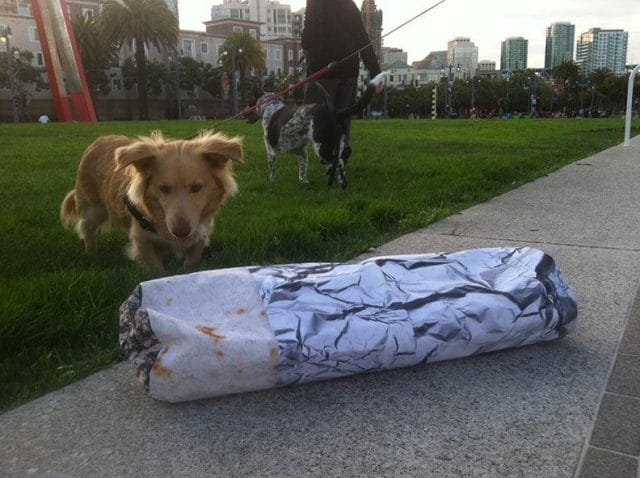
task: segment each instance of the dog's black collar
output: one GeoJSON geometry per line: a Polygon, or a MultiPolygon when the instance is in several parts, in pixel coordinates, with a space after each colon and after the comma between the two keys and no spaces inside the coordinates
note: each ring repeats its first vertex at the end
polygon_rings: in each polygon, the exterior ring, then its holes
{"type": "Polygon", "coordinates": [[[142,229],[149,232],[156,233],[157,231],[151,222],[135,205],[130,199],[127,194],[124,197],[124,203],[131,214],[138,222],[142,229]]]}

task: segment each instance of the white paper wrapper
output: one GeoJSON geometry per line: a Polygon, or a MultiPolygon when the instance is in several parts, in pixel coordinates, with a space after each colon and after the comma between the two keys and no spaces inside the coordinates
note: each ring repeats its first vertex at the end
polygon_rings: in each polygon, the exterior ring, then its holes
{"type": "Polygon", "coordinates": [[[121,345],[138,370],[139,377],[154,398],[174,402],[274,387],[457,358],[560,338],[576,328],[577,308],[574,296],[550,256],[532,248],[493,248],[442,254],[377,257],[355,264],[334,264],[320,263],[226,269],[173,277],[142,283],[120,309],[121,345]]]}

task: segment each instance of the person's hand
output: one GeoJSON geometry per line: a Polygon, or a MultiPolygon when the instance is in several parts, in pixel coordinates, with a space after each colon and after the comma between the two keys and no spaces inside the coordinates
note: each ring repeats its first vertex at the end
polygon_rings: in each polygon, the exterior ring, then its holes
{"type": "Polygon", "coordinates": [[[384,89],[384,83],[381,82],[376,88],[375,93],[376,94],[380,94],[384,89]]]}

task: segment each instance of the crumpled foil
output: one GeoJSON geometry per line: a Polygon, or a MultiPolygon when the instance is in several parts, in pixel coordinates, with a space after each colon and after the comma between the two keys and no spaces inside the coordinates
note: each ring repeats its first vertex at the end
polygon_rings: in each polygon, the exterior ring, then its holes
{"type": "MultiPolygon", "coordinates": [[[[181,276],[143,283],[121,309],[121,345],[133,361],[139,376],[156,398],[171,401],[178,401],[320,380],[457,358],[557,339],[574,330],[577,325],[577,306],[573,293],[550,256],[539,250],[524,247],[478,249],[452,253],[375,257],[356,264],[317,263],[238,268],[181,276]],[[197,359],[189,359],[189,366],[203,369],[197,380],[220,377],[219,368],[231,365],[217,363],[216,354],[231,352],[224,340],[200,341],[198,333],[206,324],[207,330],[217,330],[220,318],[203,325],[210,309],[224,316],[224,327],[228,332],[234,323],[225,316],[245,309],[241,303],[246,300],[251,305],[256,322],[263,316],[269,324],[233,340],[234,354],[251,353],[252,359],[242,365],[243,380],[237,384],[226,369],[224,383],[208,384],[207,389],[173,397],[171,390],[185,389],[183,382],[196,379],[188,373],[168,373],[163,365],[162,393],[155,393],[149,379],[162,353],[158,354],[158,342],[149,338],[149,331],[170,315],[173,322],[190,323],[195,332],[192,341],[182,331],[178,345],[183,351],[175,351],[176,343],[170,345],[173,354],[190,353],[197,359]],[[243,284],[254,284],[238,295],[238,303],[225,303],[226,312],[216,305],[216,295],[225,295],[219,283],[226,274],[250,276],[243,284]],[[181,296],[188,294],[188,306],[164,311],[158,290],[168,293],[167,280],[180,284],[181,296]],[[261,368],[261,383],[254,388],[246,378],[246,368],[261,368]],[[256,300],[260,301],[264,310],[257,311],[256,300]],[[151,345],[148,354],[143,349],[145,344],[151,345]],[[193,347],[211,347],[195,351],[193,347]],[[188,286],[195,280],[198,287],[188,286]]],[[[173,341],[165,332],[164,341],[173,341]]]]}

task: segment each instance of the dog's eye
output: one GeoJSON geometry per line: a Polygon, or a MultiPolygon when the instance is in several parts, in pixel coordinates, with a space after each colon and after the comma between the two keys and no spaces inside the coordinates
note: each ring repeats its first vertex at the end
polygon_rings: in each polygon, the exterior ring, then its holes
{"type": "Polygon", "coordinates": [[[201,184],[195,183],[190,186],[190,192],[193,193],[197,193],[201,190],[203,186],[201,184]]]}
{"type": "Polygon", "coordinates": [[[160,192],[163,194],[167,195],[171,193],[172,189],[170,186],[166,185],[161,185],[159,188],[160,192]]]}

